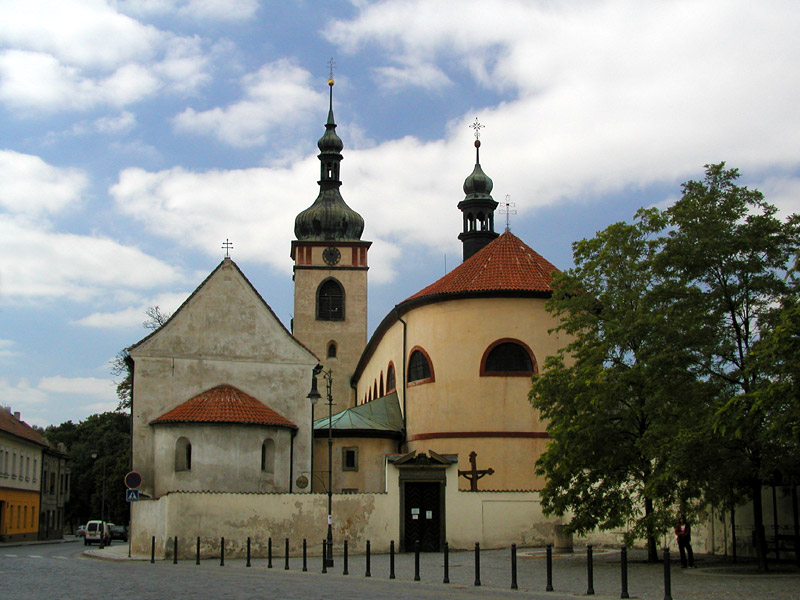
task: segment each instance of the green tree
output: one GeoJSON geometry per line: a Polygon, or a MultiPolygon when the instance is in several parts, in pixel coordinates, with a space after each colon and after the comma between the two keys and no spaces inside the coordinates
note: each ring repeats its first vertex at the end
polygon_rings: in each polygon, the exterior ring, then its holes
{"type": "Polygon", "coordinates": [[[760,336],[760,324],[766,323],[774,309],[791,291],[784,275],[792,257],[796,255],[800,233],[798,218],[795,214],[784,222],[776,217],[776,208],[765,201],[761,192],[735,185],[739,172],[720,164],[706,166],[705,180],[685,182],[681,199],[664,212],[671,229],[660,257],[660,269],[678,280],[681,287],[677,299],[681,307],[702,306],[704,335],[692,341],[693,371],[699,379],[714,383],[718,391],[715,408],[708,426],[719,442],[719,464],[708,463],[717,476],[698,473],[700,479],[707,479],[706,495],[720,495],[722,490],[731,490],[734,495],[748,495],[753,501],[755,529],[761,569],[767,569],[761,502],[761,486],[771,481],[784,456],[781,440],[774,438],[775,414],[757,400],[771,376],[768,362],[755,360],[754,351],[760,336]],[[720,480],[718,473],[729,473],[734,478],[726,482],[720,480]]]}
{"type": "Polygon", "coordinates": [[[46,428],[45,435],[52,443],[63,442],[69,451],[71,476],[70,497],[65,509],[65,520],[74,527],[91,519],[100,519],[102,508],[105,503],[105,519],[122,525],[128,522],[129,509],[124,496],[124,476],[130,469],[130,415],[118,411],[92,415],[76,425],[70,421],[46,428]],[[102,493],[105,484],[105,499],[102,493]],[[93,459],[92,454],[98,455],[93,459]]]}
{"type": "Polygon", "coordinates": [[[537,463],[537,472],[547,478],[542,494],[542,507],[546,514],[572,514],[569,529],[582,534],[595,529],[627,528],[628,538],[643,537],[647,541],[649,561],[657,560],[656,538],[674,521],[674,503],[680,495],[688,497],[698,492],[686,488],[671,462],[677,432],[687,433],[705,405],[696,398],[706,392],[688,370],[687,344],[678,337],[698,334],[697,330],[679,325],[667,278],[660,278],[653,264],[663,245],[664,218],[656,209],[639,211],[634,224],[617,223],[598,233],[595,238],[573,243],[575,267],[556,276],[548,310],[560,320],[556,331],[568,334],[571,341],[558,355],[547,358],[543,373],[534,378],[530,397],[533,405],[549,423],[550,444],[537,463]]]}

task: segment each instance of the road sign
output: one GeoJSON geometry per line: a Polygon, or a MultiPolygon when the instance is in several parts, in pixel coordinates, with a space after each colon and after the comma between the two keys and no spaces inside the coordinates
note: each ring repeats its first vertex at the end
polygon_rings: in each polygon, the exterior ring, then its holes
{"type": "Polygon", "coordinates": [[[129,502],[134,502],[139,500],[139,491],[135,489],[130,489],[126,490],[126,501],[129,502]]]}
{"type": "Polygon", "coordinates": [[[136,489],[141,486],[142,480],[141,475],[137,472],[132,471],[126,474],[124,481],[127,488],[132,489],[136,489]]]}

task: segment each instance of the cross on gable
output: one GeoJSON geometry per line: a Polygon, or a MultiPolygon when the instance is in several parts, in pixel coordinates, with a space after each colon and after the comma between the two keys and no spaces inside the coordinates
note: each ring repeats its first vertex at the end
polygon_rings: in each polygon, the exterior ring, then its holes
{"type": "Polygon", "coordinates": [[[494,470],[491,468],[481,470],[477,469],[477,460],[476,462],[477,453],[473,451],[469,454],[471,467],[470,470],[458,470],[458,475],[463,476],[470,481],[470,491],[478,491],[477,481],[482,478],[485,476],[494,474],[494,470]]]}
{"type": "Polygon", "coordinates": [[[222,245],[222,250],[223,248],[226,252],[225,257],[229,258],[230,254],[229,253],[230,249],[233,248],[233,243],[231,242],[226,238],[225,242],[222,245]]]}

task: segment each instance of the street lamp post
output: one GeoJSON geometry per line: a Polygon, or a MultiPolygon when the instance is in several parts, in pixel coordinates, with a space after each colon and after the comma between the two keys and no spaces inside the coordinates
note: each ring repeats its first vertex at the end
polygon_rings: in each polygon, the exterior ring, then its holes
{"type": "MultiPolygon", "coordinates": [[[[326,386],[327,402],[329,410],[328,427],[328,484],[327,488],[328,502],[327,529],[327,555],[324,560],[327,567],[334,567],[332,547],[333,547],[332,522],[332,450],[333,445],[332,434],[332,408],[333,404],[332,393],[332,370],[324,371],[322,365],[318,365],[313,369],[312,376],[312,387],[307,397],[309,398],[312,404],[312,415],[314,406],[321,396],[317,387],[317,375],[321,373],[326,382],[326,386]]],[[[313,444],[313,430],[312,432],[312,446],[313,444]]]]}

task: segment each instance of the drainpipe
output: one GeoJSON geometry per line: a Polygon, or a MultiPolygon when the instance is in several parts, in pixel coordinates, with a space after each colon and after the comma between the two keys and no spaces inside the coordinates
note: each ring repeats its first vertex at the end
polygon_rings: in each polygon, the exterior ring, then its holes
{"type": "Polygon", "coordinates": [[[294,479],[293,475],[294,459],[294,443],[296,434],[298,430],[292,428],[291,432],[290,445],[290,458],[289,489],[289,493],[293,493],[293,483],[294,479]]]}
{"type": "Polygon", "coordinates": [[[404,446],[406,446],[405,450],[407,451],[407,441],[406,437],[407,425],[406,397],[407,389],[406,381],[407,375],[407,367],[406,363],[407,359],[407,324],[401,317],[396,304],[395,311],[397,318],[403,325],[403,350],[402,388],[403,396],[402,406],[403,408],[403,435],[402,442],[404,446]]]}

